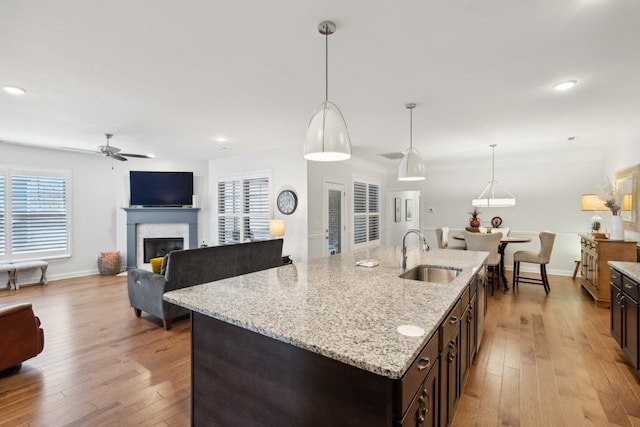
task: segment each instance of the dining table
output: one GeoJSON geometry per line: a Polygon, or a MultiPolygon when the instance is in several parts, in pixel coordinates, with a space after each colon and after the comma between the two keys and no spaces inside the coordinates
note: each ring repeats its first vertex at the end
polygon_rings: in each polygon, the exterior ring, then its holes
{"type": "MultiPolygon", "coordinates": [[[[505,251],[508,244],[513,243],[526,243],[531,242],[532,239],[528,237],[510,236],[503,236],[500,241],[498,248],[498,253],[500,254],[499,271],[499,276],[505,290],[508,289],[508,282],[504,273],[505,269],[504,267],[505,251]]],[[[453,236],[454,239],[464,241],[465,239],[464,234],[458,234],[453,236]]]]}

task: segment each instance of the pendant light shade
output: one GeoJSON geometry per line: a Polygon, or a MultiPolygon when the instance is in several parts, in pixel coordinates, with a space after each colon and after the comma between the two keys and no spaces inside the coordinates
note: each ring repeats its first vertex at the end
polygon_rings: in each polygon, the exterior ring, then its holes
{"type": "Polygon", "coordinates": [[[330,21],[324,21],[318,25],[319,32],[325,36],[325,101],[318,106],[312,115],[306,135],[305,139],[304,154],[304,159],[315,161],[336,161],[349,159],[351,156],[351,143],[346,123],[342,114],[337,106],[328,100],[328,36],[336,31],[336,25],[330,21]]]}
{"type": "Polygon", "coordinates": [[[325,101],[316,108],[309,124],[305,140],[304,155],[304,159],[315,161],[337,161],[349,159],[351,156],[351,150],[349,134],[342,114],[336,105],[329,101],[325,101]]]}
{"type": "Polygon", "coordinates": [[[404,156],[401,161],[398,170],[398,180],[403,181],[416,181],[425,179],[425,166],[421,156],[417,149],[413,148],[412,143],[412,112],[416,105],[415,103],[410,103],[405,105],[410,112],[410,147],[405,152],[404,156]]]}
{"type": "Polygon", "coordinates": [[[482,192],[477,198],[472,200],[472,206],[477,207],[510,207],[516,205],[515,197],[497,182],[494,178],[495,148],[497,144],[491,144],[492,152],[492,173],[491,180],[482,192]]]}

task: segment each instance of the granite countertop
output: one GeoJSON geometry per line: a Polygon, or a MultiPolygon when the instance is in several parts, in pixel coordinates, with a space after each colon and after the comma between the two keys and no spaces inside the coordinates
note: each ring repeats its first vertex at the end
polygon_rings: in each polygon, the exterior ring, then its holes
{"type": "Polygon", "coordinates": [[[636,281],[640,282],[640,263],[632,262],[608,261],[609,265],[620,271],[636,281]]]}
{"type": "Polygon", "coordinates": [[[397,247],[383,247],[352,252],[285,266],[164,293],[165,300],[200,313],[389,378],[400,378],[435,331],[488,254],[484,252],[433,249],[425,254],[415,247],[408,251],[408,268],[423,264],[442,267],[461,269],[460,274],[449,284],[419,282],[398,278],[402,271],[400,267],[401,249],[397,247]],[[405,336],[396,330],[400,325],[414,325],[425,331],[418,337],[405,336]],[[380,265],[370,268],[356,266],[356,262],[364,259],[378,259],[380,265]]]}

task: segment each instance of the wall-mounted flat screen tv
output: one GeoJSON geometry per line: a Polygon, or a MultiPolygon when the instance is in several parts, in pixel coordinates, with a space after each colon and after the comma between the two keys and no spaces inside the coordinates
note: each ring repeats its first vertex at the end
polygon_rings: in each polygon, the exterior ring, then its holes
{"type": "Polygon", "coordinates": [[[146,171],[130,171],[130,205],[135,206],[162,207],[180,207],[192,204],[193,186],[193,172],[168,172],[146,171]]]}

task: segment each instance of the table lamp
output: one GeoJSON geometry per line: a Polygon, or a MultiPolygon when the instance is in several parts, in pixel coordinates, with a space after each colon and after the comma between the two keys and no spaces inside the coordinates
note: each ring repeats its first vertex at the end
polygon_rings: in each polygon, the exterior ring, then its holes
{"type": "MultiPolygon", "coordinates": [[[[595,194],[583,194],[581,197],[581,211],[603,211],[608,209],[605,205],[605,201],[599,197],[595,194]]],[[[598,234],[602,224],[603,218],[596,212],[590,219],[590,227],[592,234],[598,234]]]]}
{"type": "Polygon", "coordinates": [[[273,237],[280,237],[284,236],[285,232],[285,225],[284,220],[270,220],[269,225],[269,234],[273,237]]]}

